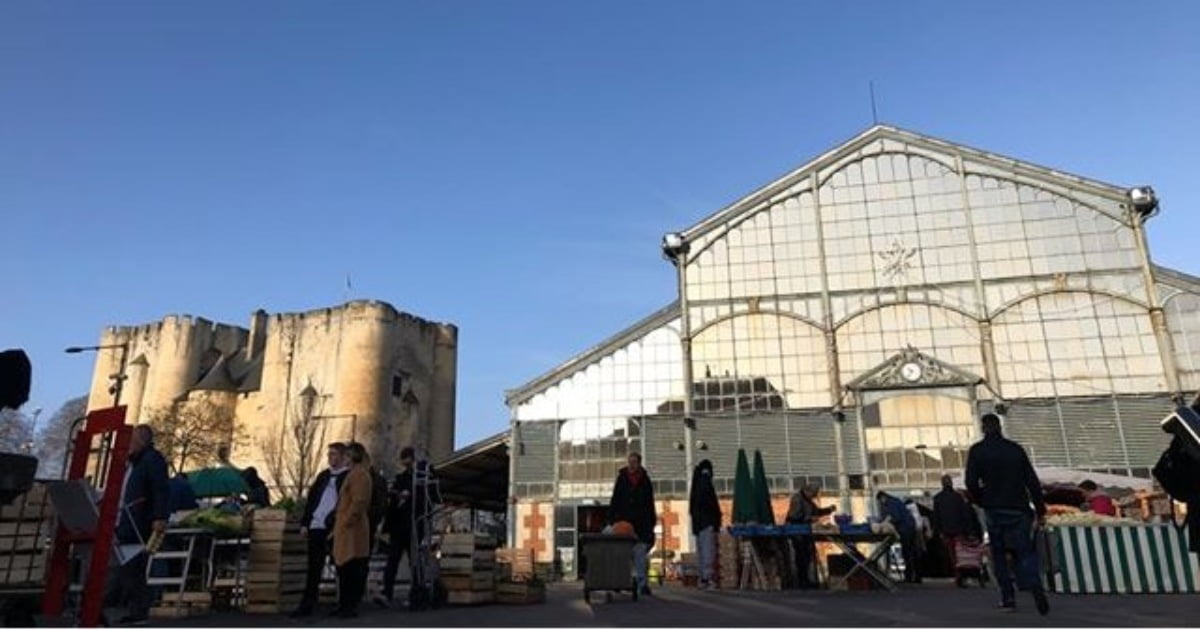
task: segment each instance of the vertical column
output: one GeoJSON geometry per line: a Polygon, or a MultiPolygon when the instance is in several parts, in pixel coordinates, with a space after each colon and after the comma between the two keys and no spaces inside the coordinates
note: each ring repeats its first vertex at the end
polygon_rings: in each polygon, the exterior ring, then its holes
{"type": "MultiPolygon", "coordinates": [[[[837,342],[832,309],[832,302],[828,276],[828,265],[823,226],[818,174],[814,171],[810,176],[810,188],[813,200],[819,256],[819,270],[821,282],[821,295],[831,408],[836,410],[840,406],[842,399],[842,389],[837,342]]],[[[836,453],[836,469],[839,482],[839,511],[848,510],[850,493],[846,462],[845,444],[843,423],[835,415],[831,419],[834,423],[834,434],[836,453]]],[[[864,475],[864,479],[870,475],[864,475]]]]}

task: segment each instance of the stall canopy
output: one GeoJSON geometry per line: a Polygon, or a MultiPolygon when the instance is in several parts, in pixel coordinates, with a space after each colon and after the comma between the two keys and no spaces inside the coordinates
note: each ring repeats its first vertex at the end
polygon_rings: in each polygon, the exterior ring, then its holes
{"type": "Polygon", "coordinates": [[[434,464],[443,498],[446,502],[485,511],[504,512],[507,506],[509,473],[508,432],[503,432],[455,451],[442,460],[434,464]]]}
{"type": "MultiPolygon", "coordinates": [[[[1064,484],[1077,485],[1085,480],[1091,480],[1101,487],[1135,490],[1153,490],[1153,480],[1139,478],[1054,467],[1036,467],[1036,472],[1042,484],[1064,484]]],[[[954,476],[953,482],[956,487],[964,487],[964,479],[962,475],[954,476]]]]}

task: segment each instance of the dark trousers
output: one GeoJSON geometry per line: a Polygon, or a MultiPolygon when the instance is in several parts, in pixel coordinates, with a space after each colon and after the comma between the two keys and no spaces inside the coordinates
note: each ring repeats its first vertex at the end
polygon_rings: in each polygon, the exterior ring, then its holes
{"type": "Polygon", "coordinates": [[[312,611],[318,602],[320,582],[329,553],[326,529],[310,529],[308,533],[307,561],[305,589],[300,605],[300,611],[312,611]]]}
{"type": "Polygon", "coordinates": [[[345,612],[356,612],[365,594],[369,570],[369,557],[362,557],[353,559],[337,567],[339,589],[339,603],[338,610],[345,612]]]}
{"type": "Polygon", "coordinates": [[[106,605],[125,608],[128,616],[138,618],[147,618],[151,604],[151,591],[147,584],[146,572],[149,554],[142,552],[125,564],[116,567],[109,572],[104,600],[106,605]]]}
{"type": "Polygon", "coordinates": [[[1039,562],[1033,540],[1033,517],[1029,512],[1013,510],[986,510],[986,517],[994,571],[1004,602],[1013,602],[1015,598],[1013,574],[1015,570],[1017,586],[1022,590],[1035,591],[1042,589],[1039,573],[1039,562]],[[1015,567],[1010,568],[1006,552],[1012,553],[1015,559],[1015,567]]]}
{"type": "Polygon", "coordinates": [[[921,579],[920,562],[921,564],[921,555],[917,540],[919,533],[915,532],[901,532],[900,536],[902,552],[904,558],[905,568],[905,581],[911,583],[919,583],[921,579]]]}
{"type": "Polygon", "coordinates": [[[792,539],[793,552],[796,569],[798,589],[809,589],[816,588],[820,582],[812,578],[812,569],[815,556],[815,543],[811,536],[797,536],[792,539]]]}
{"type": "Polygon", "coordinates": [[[390,533],[389,549],[384,574],[383,596],[390,601],[393,597],[395,584],[401,559],[407,553],[410,564],[412,559],[411,548],[411,537],[410,532],[397,530],[390,533]]]}

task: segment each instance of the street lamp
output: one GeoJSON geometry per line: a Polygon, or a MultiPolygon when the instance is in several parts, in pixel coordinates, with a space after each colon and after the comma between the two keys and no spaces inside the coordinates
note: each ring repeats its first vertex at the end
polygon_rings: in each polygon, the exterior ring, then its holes
{"type": "Polygon", "coordinates": [[[121,350],[119,361],[119,367],[117,373],[110,375],[109,379],[112,383],[109,388],[109,393],[114,396],[113,407],[119,406],[120,399],[123,383],[127,377],[125,374],[126,362],[129,345],[126,341],[125,343],[90,346],[74,346],[66,348],[64,352],[70,354],[78,354],[86,352],[96,352],[104,350],[115,349],[121,350]]]}
{"type": "Polygon", "coordinates": [[[922,468],[922,473],[921,482],[923,488],[928,488],[928,481],[926,461],[926,456],[925,452],[928,448],[927,444],[922,443],[917,445],[913,448],[917,450],[920,456],[922,468]]]}
{"type": "MultiPolygon", "coordinates": [[[[690,245],[682,233],[672,232],[663,236],[661,246],[663,257],[676,267],[680,312],[680,334],[684,393],[683,404],[684,446],[687,486],[689,497],[691,489],[691,471],[695,465],[694,447],[696,442],[695,435],[695,421],[693,417],[693,381],[691,351],[691,338],[686,277],[687,256],[690,250],[690,245]]],[[[690,514],[685,514],[683,519],[690,530],[690,514]]]]}

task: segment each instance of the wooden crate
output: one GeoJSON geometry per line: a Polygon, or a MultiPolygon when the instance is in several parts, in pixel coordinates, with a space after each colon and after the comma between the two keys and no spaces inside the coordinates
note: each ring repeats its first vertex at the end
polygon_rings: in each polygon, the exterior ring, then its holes
{"type": "Polygon", "coordinates": [[[496,603],[519,605],[525,605],[541,603],[545,602],[545,589],[544,584],[537,582],[523,582],[501,581],[496,584],[496,603]]]}
{"type": "Polygon", "coordinates": [[[496,601],[496,595],[494,591],[479,592],[473,591],[449,591],[447,597],[447,603],[451,605],[477,605],[493,603],[496,601]]]}

